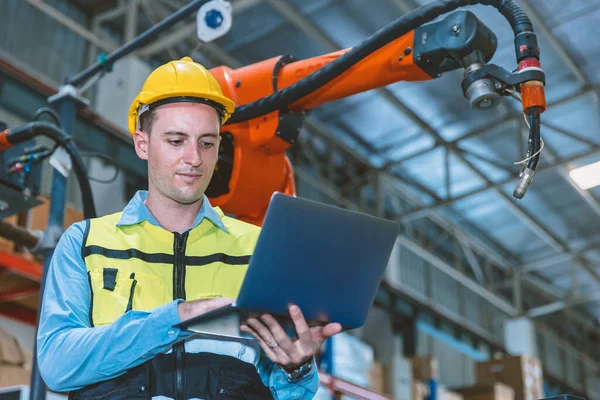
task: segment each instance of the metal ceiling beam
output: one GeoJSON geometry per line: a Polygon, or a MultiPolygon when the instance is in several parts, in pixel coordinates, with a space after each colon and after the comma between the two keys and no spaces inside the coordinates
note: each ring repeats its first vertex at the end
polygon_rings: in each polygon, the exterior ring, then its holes
{"type": "MultiPolygon", "coordinates": [[[[534,217],[522,208],[516,205],[511,197],[504,193],[501,188],[497,187],[493,189],[499,196],[505,205],[523,222],[535,233],[558,252],[563,252],[567,251],[567,246],[546,227],[534,217]]],[[[471,168],[471,169],[479,178],[483,180],[489,185],[493,185],[493,182],[486,176],[482,173],[468,160],[460,153],[456,153],[457,157],[471,168]]]]}
{"type": "Polygon", "coordinates": [[[165,50],[174,46],[175,44],[180,43],[187,38],[196,36],[197,28],[196,23],[192,24],[189,24],[175,30],[168,34],[161,37],[157,40],[137,51],[137,54],[143,57],[147,57],[165,50]]]}
{"type": "MultiPolygon", "coordinates": [[[[572,256],[564,254],[562,255],[555,255],[545,256],[535,260],[529,262],[523,265],[523,270],[529,272],[539,270],[558,263],[567,261],[572,256]]],[[[600,249],[600,243],[593,243],[593,244],[574,250],[574,255],[577,256],[585,253],[589,251],[596,250],[600,249]]]]}
{"type": "Polygon", "coordinates": [[[553,123],[548,121],[543,121],[542,127],[549,129],[555,132],[568,137],[575,140],[586,144],[592,147],[600,147],[600,143],[594,141],[569,131],[561,127],[560,127],[553,123]]]}
{"type": "MultiPolygon", "coordinates": [[[[160,15],[161,11],[164,7],[161,3],[157,2],[151,5],[146,1],[142,1],[140,4],[140,8],[153,25],[157,24],[163,18],[160,15]]],[[[176,52],[174,46],[166,47],[166,51],[171,59],[175,60],[180,58],[176,52]]],[[[164,14],[169,14],[165,9],[164,14]]]]}
{"type": "Polygon", "coordinates": [[[477,281],[481,285],[485,285],[485,276],[481,267],[476,257],[468,243],[466,242],[461,234],[455,234],[457,238],[459,244],[462,249],[465,256],[477,281]]]}
{"type": "Polygon", "coordinates": [[[128,6],[127,3],[123,2],[119,6],[97,14],[96,13],[95,17],[99,23],[102,23],[109,20],[117,18],[125,14],[128,6]]]}
{"type": "Polygon", "coordinates": [[[547,315],[564,310],[564,309],[578,305],[581,305],[598,300],[600,299],[600,291],[594,291],[594,292],[581,296],[573,297],[530,309],[527,311],[526,316],[530,318],[536,318],[547,315]]]}
{"type": "Polygon", "coordinates": [[[483,298],[504,312],[512,316],[516,316],[518,314],[516,309],[507,301],[496,294],[488,290],[470,278],[466,276],[430,252],[426,250],[411,240],[403,236],[399,236],[397,242],[429,263],[445,274],[451,277],[459,283],[483,298]]]}
{"type": "MultiPolygon", "coordinates": [[[[454,197],[450,199],[442,201],[434,205],[422,207],[407,213],[398,219],[402,222],[408,222],[423,217],[433,210],[450,205],[455,202],[470,197],[488,190],[493,190],[510,183],[516,183],[516,177],[509,177],[498,182],[486,185],[454,197]]],[[[563,159],[556,163],[542,166],[536,170],[536,175],[546,172],[554,170],[559,167],[594,155],[600,155],[600,150],[596,149],[591,150],[563,159]]]]}
{"type": "Polygon", "coordinates": [[[311,39],[322,46],[329,51],[335,51],[339,50],[340,46],[329,38],[312,23],[301,14],[286,0],[265,0],[268,4],[289,22],[299,30],[306,34],[311,39]]]}
{"type": "Polygon", "coordinates": [[[91,31],[48,4],[40,0],[26,0],[28,4],[36,8],[70,30],[85,38],[89,42],[99,47],[103,50],[109,52],[114,50],[117,48],[117,44],[112,41],[99,38],[91,31]]]}
{"type": "Polygon", "coordinates": [[[124,39],[125,42],[129,42],[133,40],[136,36],[137,28],[137,22],[138,6],[139,0],[129,0],[127,3],[126,17],[124,31],[125,29],[124,39]]]}

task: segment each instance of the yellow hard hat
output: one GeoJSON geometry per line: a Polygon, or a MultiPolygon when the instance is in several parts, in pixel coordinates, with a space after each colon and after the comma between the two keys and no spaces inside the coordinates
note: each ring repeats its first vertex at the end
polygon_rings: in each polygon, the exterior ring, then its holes
{"type": "Polygon", "coordinates": [[[155,69],[147,78],[140,92],[131,104],[128,115],[128,127],[131,134],[135,132],[138,126],[138,120],[139,116],[153,107],[172,102],[196,102],[208,104],[216,108],[222,117],[223,125],[235,110],[235,105],[233,101],[224,96],[218,82],[210,72],[203,66],[195,62],[189,57],[184,57],[180,60],[171,61],[155,69]]]}

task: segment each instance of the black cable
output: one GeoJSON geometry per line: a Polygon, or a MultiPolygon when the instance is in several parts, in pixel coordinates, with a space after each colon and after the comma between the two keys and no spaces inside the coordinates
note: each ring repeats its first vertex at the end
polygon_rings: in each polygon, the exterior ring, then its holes
{"type": "Polygon", "coordinates": [[[8,131],[4,139],[12,145],[26,141],[40,135],[48,137],[63,146],[71,158],[74,171],[82,192],[84,215],[86,219],[96,217],[96,212],[90,184],[85,167],[77,149],[71,137],[58,127],[46,122],[31,122],[12,129],[8,131]]]}
{"type": "Polygon", "coordinates": [[[38,109],[33,116],[32,120],[34,121],[38,121],[40,117],[44,114],[47,114],[51,116],[56,126],[61,127],[61,125],[58,114],[57,115],[56,111],[48,107],[43,107],[39,109],[38,109]]]}
{"type": "Polygon", "coordinates": [[[111,158],[103,153],[97,152],[80,152],[80,155],[82,158],[87,157],[96,157],[102,159],[107,162],[111,164],[115,167],[115,172],[114,176],[110,179],[101,179],[95,178],[88,174],[88,179],[94,182],[104,184],[108,184],[113,183],[117,179],[119,175],[120,169],[116,162],[111,158]]]}
{"type": "Polygon", "coordinates": [[[540,111],[539,107],[533,107],[528,110],[528,114],[530,122],[530,135],[529,139],[531,143],[531,154],[537,154],[528,161],[527,167],[535,171],[537,167],[541,153],[538,153],[541,147],[541,136],[540,132],[541,130],[540,111]]]}
{"type": "Polygon", "coordinates": [[[532,25],[529,19],[520,6],[513,0],[439,0],[419,8],[381,29],[345,54],[299,81],[273,94],[245,105],[239,106],[227,123],[237,123],[256,118],[274,111],[283,109],[305,97],[336,78],[366,57],[394,40],[427,23],[442,15],[464,6],[482,4],[495,7],[507,18],[516,36],[524,32],[529,32],[533,35],[532,25]]]}

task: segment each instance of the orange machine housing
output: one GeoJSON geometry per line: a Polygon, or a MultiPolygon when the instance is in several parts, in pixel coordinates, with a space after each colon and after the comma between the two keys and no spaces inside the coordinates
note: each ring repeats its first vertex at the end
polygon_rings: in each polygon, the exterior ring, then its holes
{"type": "MultiPolygon", "coordinates": [[[[261,226],[271,195],[277,191],[292,195],[296,194],[293,168],[285,152],[294,143],[279,136],[280,112],[276,111],[261,117],[241,123],[226,125],[222,131],[232,133],[234,143],[233,166],[228,193],[211,198],[211,203],[222,208],[224,212],[235,215],[239,219],[261,226]]],[[[413,62],[414,32],[413,30],[363,59],[332,81],[288,107],[291,112],[300,112],[311,109],[322,104],[400,81],[422,81],[433,79],[413,62]]],[[[211,69],[225,94],[240,106],[270,95],[297,82],[337,59],[351,49],[347,49],[317,57],[285,64],[280,56],[234,70],[224,66],[211,69]]]]}

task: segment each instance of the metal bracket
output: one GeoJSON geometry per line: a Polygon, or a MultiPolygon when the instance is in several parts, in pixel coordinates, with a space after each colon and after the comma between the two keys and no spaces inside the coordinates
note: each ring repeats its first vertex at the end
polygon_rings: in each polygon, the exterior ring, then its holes
{"type": "Polygon", "coordinates": [[[291,144],[295,143],[297,138],[299,135],[306,116],[305,112],[300,113],[280,113],[279,120],[279,124],[276,132],[276,136],[291,144]]]}
{"type": "Polygon", "coordinates": [[[503,68],[493,64],[486,64],[480,68],[466,75],[461,84],[464,96],[466,96],[467,90],[474,82],[484,79],[492,79],[500,83],[500,88],[497,88],[499,94],[506,95],[503,89],[507,87],[513,87],[517,90],[520,90],[519,85],[528,81],[540,81],[545,84],[545,73],[541,70],[529,70],[518,73],[512,73],[503,68]]]}
{"type": "Polygon", "coordinates": [[[46,229],[38,246],[37,250],[41,250],[43,251],[47,250],[54,249],[58,243],[65,229],[61,226],[55,225],[49,225],[46,229]]]}
{"type": "Polygon", "coordinates": [[[68,98],[76,102],[79,108],[89,108],[91,103],[88,99],[82,96],[77,88],[71,84],[66,84],[59,87],[58,93],[48,98],[48,103],[53,105],[64,99],[68,98]]]}

